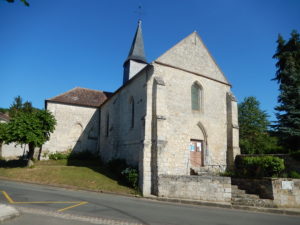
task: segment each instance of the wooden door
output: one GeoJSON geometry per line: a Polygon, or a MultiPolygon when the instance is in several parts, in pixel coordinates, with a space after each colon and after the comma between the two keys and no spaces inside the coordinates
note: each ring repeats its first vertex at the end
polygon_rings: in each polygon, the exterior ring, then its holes
{"type": "Polygon", "coordinates": [[[203,166],[203,142],[204,141],[200,140],[191,139],[190,144],[190,158],[191,166],[194,167],[199,167],[203,166]]]}

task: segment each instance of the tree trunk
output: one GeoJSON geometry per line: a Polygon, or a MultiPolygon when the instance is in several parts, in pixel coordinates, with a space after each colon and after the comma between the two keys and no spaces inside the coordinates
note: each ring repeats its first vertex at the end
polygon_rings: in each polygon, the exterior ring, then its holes
{"type": "Polygon", "coordinates": [[[39,149],[38,160],[42,159],[41,158],[42,150],[42,145],[39,149]]]}
{"type": "Polygon", "coordinates": [[[2,156],[2,147],[3,141],[0,141],[0,159],[2,156]]]}
{"type": "Polygon", "coordinates": [[[35,147],[36,146],[32,143],[30,143],[28,144],[29,150],[27,158],[28,158],[27,166],[29,166],[33,165],[33,159],[35,147]]]}

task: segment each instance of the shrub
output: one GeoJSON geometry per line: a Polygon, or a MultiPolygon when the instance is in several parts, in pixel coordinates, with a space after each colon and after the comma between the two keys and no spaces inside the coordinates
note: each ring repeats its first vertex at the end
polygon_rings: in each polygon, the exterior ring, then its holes
{"type": "Polygon", "coordinates": [[[130,167],[126,162],[126,160],[122,159],[111,159],[107,164],[108,169],[114,173],[118,178],[119,179],[126,184],[136,189],[138,188],[138,170],[135,168],[130,167]]]}
{"type": "Polygon", "coordinates": [[[54,160],[59,160],[68,159],[70,156],[70,151],[66,151],[68,152],[62,152],[50,153],[49,155],[49,159],[54,160]]]}
{"type": "Polygon", "coordinates": [[[128,167],[130,168],[127,168],[120,173],[125,177],[127,183],[135,189],[139,188],[138,187],[138,171],[136,169],[132,168],[128,167]]]}
{"type": "Polygon", "coordinates": [[[248,156],[244,157],[237,157],[235,163],[237,176],[242,177],[254,177],[258,178],[263,177],[270,177],[279,176],[283,171],[285,169],[284,164],[284,160],[277,157],[271,156],[248,156]]]}

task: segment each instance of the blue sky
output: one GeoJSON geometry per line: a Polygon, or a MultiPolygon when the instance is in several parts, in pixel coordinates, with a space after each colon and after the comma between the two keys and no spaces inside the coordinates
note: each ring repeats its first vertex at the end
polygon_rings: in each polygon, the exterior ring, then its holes
{"type": "Polygon", "coordinates": [[[123,63],[128,54],[139,16],[136,12],[140,3],[143,8],[142,18],[144,40],[147,59],[150,63],[186,36],[196,30],[199,34],[224,73],[233,86],[233,91],[240,102],[247,96],[256,96],[261,103],[261,108],[270,113],[271,119],[275,119],[273,109],[277,103],[278,87],[277,83],[271,80],[275,74],[275,62],[272,57],[276,49],[276,42],[279,32],[287,39],[292,29],[300,30],[300,0],[243,0],[211,0],[207,1],[197,0],[118,0],[28,0],[31,7],[26,7],[18,0],[13,4],[0,0],[0,107],[9,107],[15,96],[19,95],[25,100],[31,101],[35,107],[43,108],[45,99],[53,97],[77,86],[94,89],[109,91],[115,91],[122,83],[123,63]]]}

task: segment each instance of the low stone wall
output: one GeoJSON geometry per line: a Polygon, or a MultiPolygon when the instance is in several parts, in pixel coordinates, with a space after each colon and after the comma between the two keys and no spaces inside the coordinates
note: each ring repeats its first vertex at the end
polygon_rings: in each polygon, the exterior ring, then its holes
{"type": "Polygon", "coordinates": [[[209,176],[190,176],[164,175],[160,175],[158,179],[158,196],[161,197],[175,198],[186,199],[199,200],[217,202],[222,202],[231,203],[231,178],[227,177],[209,176]]]}
{"type": "Polygon", "coordinates": [[[246,190],[247,193],[252,194],[256,194],[263,198],[272,199],[275,205],[279,207],[300,207],[300,179],[280,178],[272,178],[254,179],[250,179],[232,178],[232,184],[237,185],[241,189],[246,190]]]}
{"type": "Polygon", "coordinates": [[[269,199],[273,200],[273,192],[272,183],[271,179],[266,179],[268,178],[262,179],[252,179],[236,178],[232,178],[232,183],[233,185],[237,185],[240,188],[238,189],[247,190],[245,191],[249,194],[255,194],[260,196],[260,198],[269,199]]]}
{"type": "Polygon", "coordinates": [[[275,204],[279,206],[290,207],[300,207],[300,179],[295,179],[282,178],[278,179],[272,179],[273,194],[274,202],[275,204]]]}

